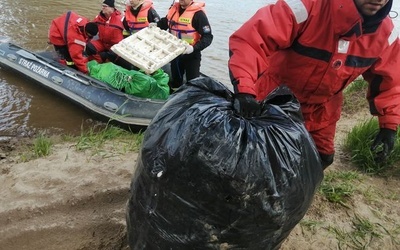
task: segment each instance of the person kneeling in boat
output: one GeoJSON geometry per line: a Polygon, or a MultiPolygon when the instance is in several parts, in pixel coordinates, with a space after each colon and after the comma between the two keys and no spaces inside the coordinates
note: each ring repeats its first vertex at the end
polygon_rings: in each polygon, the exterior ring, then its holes
{"type": "Polygon", "coordinates": [[[88,59],[85,53],[85,48],[88,41],[98,34],[98,29],[97,24],[88,20],[88,19],[73,12],[70,11],[52,20],[48,36],[50,44],[53,44],[55,50],[59,55],[61,57],[60,62],[76,69],[86,74],[88,73],[87,65],[88,59]]]}
{"type": "Polygon", "coordinates": [[[119,43],[123,38],[123,31],[122,16],[119,10],[115,8],[115,0],[105,0],[102,4],[102,8],[99,14],[95,17],[94,21],[98,27],[98,39],[94,39],[87,43],[86,48],[86,53],[89,57],[89,61],[93,59],[100,63],[109,61],[114,62],[118,57],[110,50],[113,45],[119,43]]]}

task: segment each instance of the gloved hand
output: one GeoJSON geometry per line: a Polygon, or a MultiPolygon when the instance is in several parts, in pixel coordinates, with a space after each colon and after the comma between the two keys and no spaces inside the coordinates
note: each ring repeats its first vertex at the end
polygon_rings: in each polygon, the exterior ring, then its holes
{"type": "Polygon", "coordinates": [[[153,22],[152,22],[150,23],[149,24],[149,28],[159,27],[157,25],[157,23],[153,22]]]}
{"type": "Polygon", "coordinates": [[[371,147],[371,151],[375,154],[375,162],[380,163],[384,162],[387,158],[391,151],[393,150],[396,136],[396,131],[394,130],[389,129],[385,128],[381,128],[374,141],[371,147]]]}
{"type": "Polygon", "coordinates": [[[188,44],[186,46],[186,50],[181,54],[191,54],[194,50],[193,46],[192,46],[188,44]]]}
{"type": "Polygon", "coordinates": [[[237,113],[246,118],[250,118],[255,116],[259,116],[261,113],[261,107],[259,103],[255,98],[253,95],[245,93],[239,93],[235,95],[234,100],[234,108],[237,113]]]}

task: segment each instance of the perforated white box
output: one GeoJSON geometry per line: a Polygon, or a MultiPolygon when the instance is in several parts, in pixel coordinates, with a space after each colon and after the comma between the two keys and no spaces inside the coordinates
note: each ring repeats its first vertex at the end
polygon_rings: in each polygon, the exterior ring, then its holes
{"type": "Polygon", "coordinates": [[[143,70],[148,74],[151,74],[174,59],[185,51],[187,43],[176,37],[168,32],[156,27],[147,27],[129,36],[111,47],[111,50],[124,59],[143,70]]]}

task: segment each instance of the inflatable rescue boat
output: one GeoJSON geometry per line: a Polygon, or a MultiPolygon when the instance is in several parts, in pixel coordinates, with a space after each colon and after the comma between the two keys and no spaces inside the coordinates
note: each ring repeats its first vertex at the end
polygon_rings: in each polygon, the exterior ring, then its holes
{"type": "Polygon", "coordinates": [[[30,51],[10,42],[2,42],[0,39],[0,65],[5,69],[10,69],[19,73],[33,80],[37,83],[57,93],[75,103],[107,120],[127,125],[147,126],[160,108],[164,105],[165,100],[161,100],[137,97],[118,90],[103,82],[93,78],[58,62],[53,53],[49,52],[43,53],[37,53],[30,51]]]}

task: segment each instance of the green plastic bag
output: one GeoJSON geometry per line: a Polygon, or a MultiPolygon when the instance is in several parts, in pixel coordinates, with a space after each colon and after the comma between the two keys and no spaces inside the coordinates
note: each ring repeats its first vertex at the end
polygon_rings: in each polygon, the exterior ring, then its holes
{"type": "Polygon", "coordinates": [[[161,69],[156,70],[152,75],[148,75],[142,72],[134,70],[128,70],[110,62],[98,64],[94,59],[87,64],[89,75],[94,78],[104,82],[117,89],[129,94],[139,97],[157,99],[167,99],[169,96],[169,85],[168,87],[169,78],[168,74],[161,69]]]}

